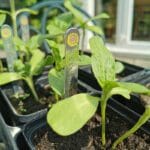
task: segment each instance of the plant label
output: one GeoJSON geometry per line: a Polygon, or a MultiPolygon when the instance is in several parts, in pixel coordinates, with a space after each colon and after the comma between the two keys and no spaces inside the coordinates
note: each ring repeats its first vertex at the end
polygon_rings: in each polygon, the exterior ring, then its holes
{"type": "Polygon", "coordinates": [[[68,97],[77,93],[77,89],[78,73],[78,64],[79,48],[79,31],[75,28],[71,28],[66,32],[65,37],[65,49],[66,47],[65,56],[65,88],[64,86],[65,92],[65,97],[68,97]]]}
{"type": "Polygon", "coordinates": [[[21,33],[22,39],[24,42],[28,41],[30,37],[29,24],[28,18],[27,15],[21,15],[20,20],[21,33]]]}
{"type": "MultiPolygon", "coordinates": [[[[1,29],[1,34],[3,41],[4,49],[6,53],[6,57],[7,65],[9,71],[12,72],[14,71],[14,64],[17,59],[17,55],[13,41],[13,38],[12,31],[11,27],[7,25],[3,25],[1,29]]],[[[13,88],[15,93],[18,92],[22,92],[22,90],[17,86],[13,85],[13,88]]]]}

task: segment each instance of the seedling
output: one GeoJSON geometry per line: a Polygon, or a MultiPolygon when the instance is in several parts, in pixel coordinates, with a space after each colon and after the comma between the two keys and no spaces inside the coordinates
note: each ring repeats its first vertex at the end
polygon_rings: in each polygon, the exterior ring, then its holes
{"type": "MultiPolygon", "coordinates": [[[[86,18],[85,20],[85,14],[80,11],[72,5],[72,3],[68,0],[66,0],[64,3],[65,8],[69,11],[57,16],[50,20],[47,26],[47,29],[50,35],[54,35],[58,34],[63,35],[70,26],[74,26],[79,28],[79,29],[83,30],[82,43],[83,44],[84,44],[85,32],[87,30],[100,35],[103,36],[104,34],[100,26],[94,25],[90,25],[89,22],[93,21],[91,20],[104,19],[108,19],[109,17],[106,13],[102,13],[96,16],[92,17],[88,19],[86,18]]],[[[59,37],[59,39],[57,39],[57,42],[62,43],[62,38],[59,37]]],[[[83,47],[82,45],[81,50],[83,47]]]]}
{"type": "Polygon", "coordinates": [[[66,136],[74,133],[84,126],[89,119],[94,115],[98,107],[99,103],[101,107],[100,112],[101,118],[102,133],[101,131],[102,137],[102,143],[104,147],[106,143],[105,133],[106,111],[107,102],[112,95],[119,94],[123,96],[128,99],[130,98],[130,93],[132,92],[137,93],[141,93],[146,94],[150,93],[150,90],[143,86],[135,83],[130,83],[120,82],[116,81],[115,74],[115,61],[112,55],[109,51],[104,45],[103,41],[100,37],[96,36],[95,36],[90,39],[90,45],[92,53],[92,69],[97,80],[102,89],[102,93],[101,97],[94,97],[87,94],[77,94],[75,95],[58,102],[58,103],[54,104],[52,108],[49,111],[47,115],[47,119],[48,123],[52,128],[52,129],[60,135],[66,136]]]}
{"type": "MultiPolygon", "coordinates": [[[[59,98],[67,97],[69,95],[73,95],[69,92],[71,88],[72,89],[77,89],[77,82],[76,84],[78,73],[78,66],[82,66],[86,65],[91,64],[91,59],[89,56],[83,55],[79,55],[78,53],[79,45],[79,34],[77,29],[73,28],[70,28],[66,33],[65,39],[66,47],[65,45],[60,43],[56,43],[56,42],[51,40],[47,40],[47,41],[51,48],[52,52],[52,58],[54,59],[50,59],[53,61],[54,65],[53,69],[50,70],[48,75],[49,83],[50,86],[54,92],[54,94],[56,98],[56,100],[59,100],[59,98]],[[66,48],[66,53],[65,50],[65,46],[66,48]],[[73,82],[71,81],[73,78],[73,82]],[[69,80],[68,78],[69,76],[69,80]]],[[[72,90],[75,92],[77,90],[72,90]]]]}
{"type": "MultiPolygon", "coordinates": [[[[35,99],[36,100],[38,101],[38,97],[34,87],[33,80],[33,76],[37,75],[42,72],[41,71],[41,70],[45,64],[45,54],[39,50],[37,49],[35,49],[37,50],[32,52],[32,56],[30,58],[29,56],[28,62],[23,63],[25,62],[21,61],[23,60],[17,59],[16,53],[13,48],[13,46],[12,44],[10,48],[10,45],[12,41],[8,41],[10,42],[9,43],[5,43],[7,47],[5,48],[8,50],[12,49],[10,50],[12,51],[11,56],[9,52],[8,54],[9,56],[8,63],[9,67],[8,67],[11,72],[4,72],[0,74],[0,85],[3,85],[9,83],[13,81],[20,80],[25,80],[28,85],[30,88],[35,99]],[[15,60],[14,58],[15,55],[15,60]]],[[[6,30],[2,30],[2,35],[5,36],[6,36],[6,33],[4,31],[6,30]]],[[[6,41],[4,42],[8,42],[5,38],[6,41]]],[[[11,34],[11,32],[8,33],[11,34]]],[[[6,31],[8,31],[7,29],[6,31]]],[[[6,38],[8,37],[4,37],[6,38]]]]}
{"type": "MultiPolygon", "coordinates": [[[[117,139],[113,144],[112,149],[115,149],[117,145],[130,136],[135,132],[145,123],[150,119],[150,91],[148,95],[141,95],[141,100],[144,105],[145,109],[144,113],[143,114],[139,119],[135,125],[129,130],[117,139]]],[[[149,86],[150,88],[150,85],[149,86]]]]}

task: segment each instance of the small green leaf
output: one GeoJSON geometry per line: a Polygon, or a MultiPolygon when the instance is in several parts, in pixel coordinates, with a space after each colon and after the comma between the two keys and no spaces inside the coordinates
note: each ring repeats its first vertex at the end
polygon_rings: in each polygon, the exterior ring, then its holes
{"type": "Polygon", "coordinates": [[[100,35],[104,35],[104,33],[101,28],[95,25],[92,25],[88,26],[90,25],[84,25],[86,26],[84,27],[92,32],[96,33],[100,35]]]}
{"type": "Polygon", "coordinates": [[[91,18],[86,21],[87,22],[94,20],[101,19],[109,19],[110,18],[108,14],[106,13],[100,13],[100,14],[95,16],[91,18]]]}
{"type": "Polygon", "coordinates": [[[73,16],[71,12],[64,12],[66,13],[62,13],[56,17],[58,18],[56,19],[62,20],[68,23],[71,23],[73,18],[73,16]]]}
{"type": "Polygon", "coordinates": [[[72,13],[79,22],[81,24],[83,24],[84,23],[83,14],[75,8],[74,8],[69,0],[65,1],[64,5],[71,13],[72,11],[72,13]]]}
{"type": "Polygon", "coordinates": [[[150,89],[149,89],[142,85],[136,83],[124,82],[118,82],[118,84],[119,86],[124,88],[130,91],[130,92],[142,94],[146,94],[150,95],[150,89]]]}
{"type": "Polygon", "coordinates": [[[44,35],[38,34],[39,35],[32,36],[28,42],[26,44],[29,49],[29,50],[31,53],[39,47],[42,43],[44,41],[45,37],[44,35]]]}
{"type": "Polygon", "coordinates": [[[0,14],[0,25],[1,27],[4,23],[6,19],[6,14],[0,14]]]}
{"type": "Polygon", "coordinates": [[[58,27],[55,25],[49,24],[47,27],[47,29],[50,35],[52,36],[62,34],[64,34],[64,30],[60,29],[60,27],[58,27]]]}
{"type": "Polygon", "coordinates": [[[0,85],[4,85],[11,82],[18,80],[23,79],[22,76],[21,77],[18,73],[10,72],[6,72],[4,73],[0,73],[0,85]]]}
{"type": "Polygon", "coordinates": [[[84,126],[89,119],[93,116],[97,109],[99,101],[99,98],[91,96],[87,94],[78,94],[60,101],[54,105],[53,106],[50,110],[47,115],[47,119],[48,123],[52,128],[52,129],[60,135],[65,136],[72,134],[76,132],[84,126]]]}
{"type": "Polygon", "coordinates": [[[120,62],[116,61],[118,62],[115,62],[115,70],[116,74],[117,74],[121,73],[124,69],[124,65],[120,62]]]}
{"type": "Polygon", "coordinates": [[[79,61],[78,65],[81,66],[87,65],[91,64],[91,57],[90,57],[86,55],[79,55],[79,61]]]}
{"type": "Polygon", "coordinates": [[[127,99],[130,99],[130,91],[127,89],[120,87],[117,87],[113,88],[110,92],[110,96],[115,95],[121,95],[127,99]]]}
{"type": "Polygon", "coordinates": [[[36,50],[33,54],[29,63],[31,66],[30,70],[30,74],[33,75],[37,74],[38,70],[39,70],[41,65],[43,62],[45,55],[44,53],[39,50],[36,50]]]}
{"type": "Polygon", "coordinates": [[[55,92],[59,95],[62,96],[64,95],[64,90],[65,76],[64,70],[58,71],[55,70],[57,69],[52,69],[49,71],[48,78],[50,86],[54,91],[55,92]]]}
{"type": "Polygon", "coordinates": [[[92,53],[92,59],[91,57],[92,65],[92,69],[96,78],[98,82],[101,86],[102,87],[104,86],[106,81],[115,81],[115,61],[112,55],[106,47],[105,47],[103,42],[101,38],[97,36],[95,36],[90,39],[90,46],[92,53]]]}
{"type": "Polygon", "coordinates": [[[17,72],[23,71],[25,67],[25,66],[21,60],[19,59],[15,61],[14,66],[14,70],[17,72]]]}

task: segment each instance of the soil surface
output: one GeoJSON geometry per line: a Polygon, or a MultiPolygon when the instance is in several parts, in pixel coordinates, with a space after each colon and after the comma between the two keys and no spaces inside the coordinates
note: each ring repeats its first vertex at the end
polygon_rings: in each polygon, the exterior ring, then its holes
{"type": "Polygon", "coordinates": [[[45,92],[44,90],[39,88],[35,86],[36,91],[39,97],[39,101],[36,101],[33,96],[29,88],[26,84],[25,82],[21,81],[16,81],[11,84],[8,84],[2,87],[3,90],[16,110],[18,114],[24,115],[33,113],[42,109],[47,108],[49,104],[54,103],[54,98],[50,93],[51,90],[49,89],[45,89],[45,92]],[[14,93],[14,86],[19,87],[20,91],[23,93],[25,93],[21,96],[17,98],[14,93]],[[24,94],[26,97],[27,98],[23,98],[24,94]]]}
{"type": "MultiPolygon", "coordinates": [[[[101,118],[97,115],[94,116],[81,130],[73,135],[66,137],[62,137],[56,134],[47,126],[42,128],[35,134],[33,139],[36,150],[104,150],[101,143],[101,127],[99,121],[100,123],[101,118]]],[[[107,134],[106,132],[107,137],[107,141],[106,150],[111,150],[111,146],[114,141],[115,140],[121,135],[133,126],[130,124],[115,113],[111,110],[108,110],[107,119],[107,134]]],[[[150,150],[150,135],[148,135],[139,129],[137,132],[125,140],[120,144],[117,146],[116,150],[150,150]]]]}

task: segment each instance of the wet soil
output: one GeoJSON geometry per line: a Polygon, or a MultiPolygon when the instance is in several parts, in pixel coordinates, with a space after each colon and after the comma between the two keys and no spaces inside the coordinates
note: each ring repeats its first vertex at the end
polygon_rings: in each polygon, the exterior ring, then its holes
{"type": "MultiPolygon", "coordinates": [[[[36,150],[103,150],[104,148],[102,147],[101,140],[101,129],[100,122],[101,118],[97,115],[94,116],[81,130],[73,135],[65,137],[62,137],[53,132],[48,125],[38,130],[38,131],[34,136],[33,140],[35,147],[36,150]]],[[[128,122],[119,116],[111,110],[107,110],[107,131],[106,136],[107,134],[107,139],[106,150],[111,150],[111,146],[114,141],[121,135],[133,126],[128,122]]],[[[147,134],[140,130],[138,130],[138,131],[118,145],[116,149],[117,150],[150,150],[150,135],[147,134]]]]}

